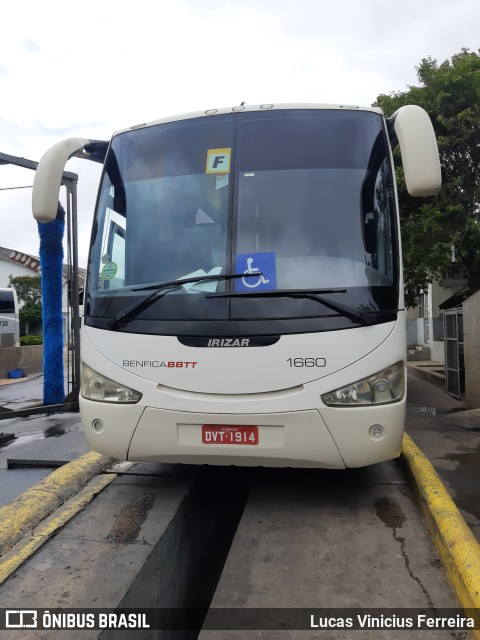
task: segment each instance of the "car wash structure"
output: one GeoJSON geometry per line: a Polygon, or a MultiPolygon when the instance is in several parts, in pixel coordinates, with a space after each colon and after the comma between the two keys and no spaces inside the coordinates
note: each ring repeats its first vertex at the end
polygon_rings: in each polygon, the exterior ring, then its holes
{"type": "MultiPolygon", "coordinates": [[[[39,224],[40,246],[40,258],[42,278],[42,314],[44,337],[44,348],[43,365],[44,377],[43,404],[12,411],[0,411],[0,419],[17,417],[38,413],[74,410],[78,407],[78,398],[80,375],[79,342],[80,324],[79,301],[78,254],[77,225],[77,186],[78,176],[74,173],[63,171],[61,183],[66,189],[66,204],[65,211],[59,203],[57,219],[48,224],[39,224]],[[64,376],[62,300],[62,276],[67,277],[69,320],[68,336],[67,381],[67,390],[65,391],[64,376]],[[63,239],[66,226],[67,268],[63,269],[63,239]]],[[[36,171],[38,162],[19,157],[0,153],[0,165],[11,165],[36,171]]]]}

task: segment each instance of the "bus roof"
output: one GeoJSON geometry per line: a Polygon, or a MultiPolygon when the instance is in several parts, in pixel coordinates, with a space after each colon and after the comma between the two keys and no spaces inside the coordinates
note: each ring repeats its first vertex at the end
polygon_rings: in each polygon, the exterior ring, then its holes
{"type": "Polygon", "coordinates": [[[281,103],[277,104],[267,103],[256,105],[247,105],[243,103],[235,107],[212,108],[206,110],[187,113],[168,117],[138,124],[115,131],[112,137],[125,132],[161,124],[183,120],[223,114],[245,112],[276,110],[305,109],[328,109],[335,110],[340,109],[354,111],[367,111],[377,113],[383,116],[383,112],[379,107],[337,104],[293,103],[281,103]]]}

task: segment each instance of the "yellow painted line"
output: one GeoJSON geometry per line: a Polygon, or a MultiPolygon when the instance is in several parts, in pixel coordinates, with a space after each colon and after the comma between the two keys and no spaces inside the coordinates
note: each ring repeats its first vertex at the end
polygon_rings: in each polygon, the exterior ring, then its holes
{"type": "Polygon", "coordinates": [[[75,515],[91,502],[102,490],[116,479],[116,474],[112,474],[99,476],[90,481],[81,491],[69,500],[59,509],[35,528],[29,537],[25,537],[13,547],[10,552],[4,555],[0,563],[0,585],[38,549],[46,542],[75,515]]]}
{"type": "MultiPolygon", "coordinates": [[[[480,626],[480,545],[463,518],[430,462],[406,433],[403,440],[402,455],[412,476],[424,515],[448,577],[454,589],[461,607],[468,610],[467,614],[476,616],[476,626],[480,626]]],[[[480,630],[474,630],[472,635],[480,640],[480,630]]]]}
{"type": "Polygon", "coordinates": [[[11,547],[41,521],[52,513],[71,496],[79,492],[90,480],[112,464],[112,459],[92,451],[52,472],[43,480],[26,491],[9,504],[0,509],[0,557],[7,553],[11,547]]]}

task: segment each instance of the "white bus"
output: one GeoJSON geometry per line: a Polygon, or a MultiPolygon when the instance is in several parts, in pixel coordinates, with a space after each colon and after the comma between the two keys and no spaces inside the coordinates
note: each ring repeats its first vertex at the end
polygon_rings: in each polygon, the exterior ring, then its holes
{"type": "Polygon", "coordinates": [[[20,345],[20,336],[19,309],[17,295],[15,290],[11,288],[0,288],[0,347],[15,347],[20,345]]]}
{"type": "Polygon", "coordinates": [[[399,225],[392,148],[399,141],[408,190],[413,197],[437,194],[441,181],[437,144],[430,119],[419,106],[404,106],[388,121],[378,108],[323,105],[267,105],[208,110],[139,125],[115,133],[109,143],[76,138],[60,142],[45,153],[36,172],[33,201],[34,217],[44,222],[55,218],[61,173],[72,154],[105,162],[92,231],[81,341],[82,377],[80,408],[85,434],[93,449],[119,459],[206,464],[340,468],[366,466],[400,455],[405,411],[406,330],[399,225]]]}

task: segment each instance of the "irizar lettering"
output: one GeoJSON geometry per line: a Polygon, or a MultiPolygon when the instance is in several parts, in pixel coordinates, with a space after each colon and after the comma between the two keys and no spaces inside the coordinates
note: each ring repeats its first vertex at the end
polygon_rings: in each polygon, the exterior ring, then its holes
{"type": "Polygon", "coordinates": [[[248,347],[250,342],[250,338],[212,338],[208,340],[208,345],[206,346],[213,347],[248,347]]]}

